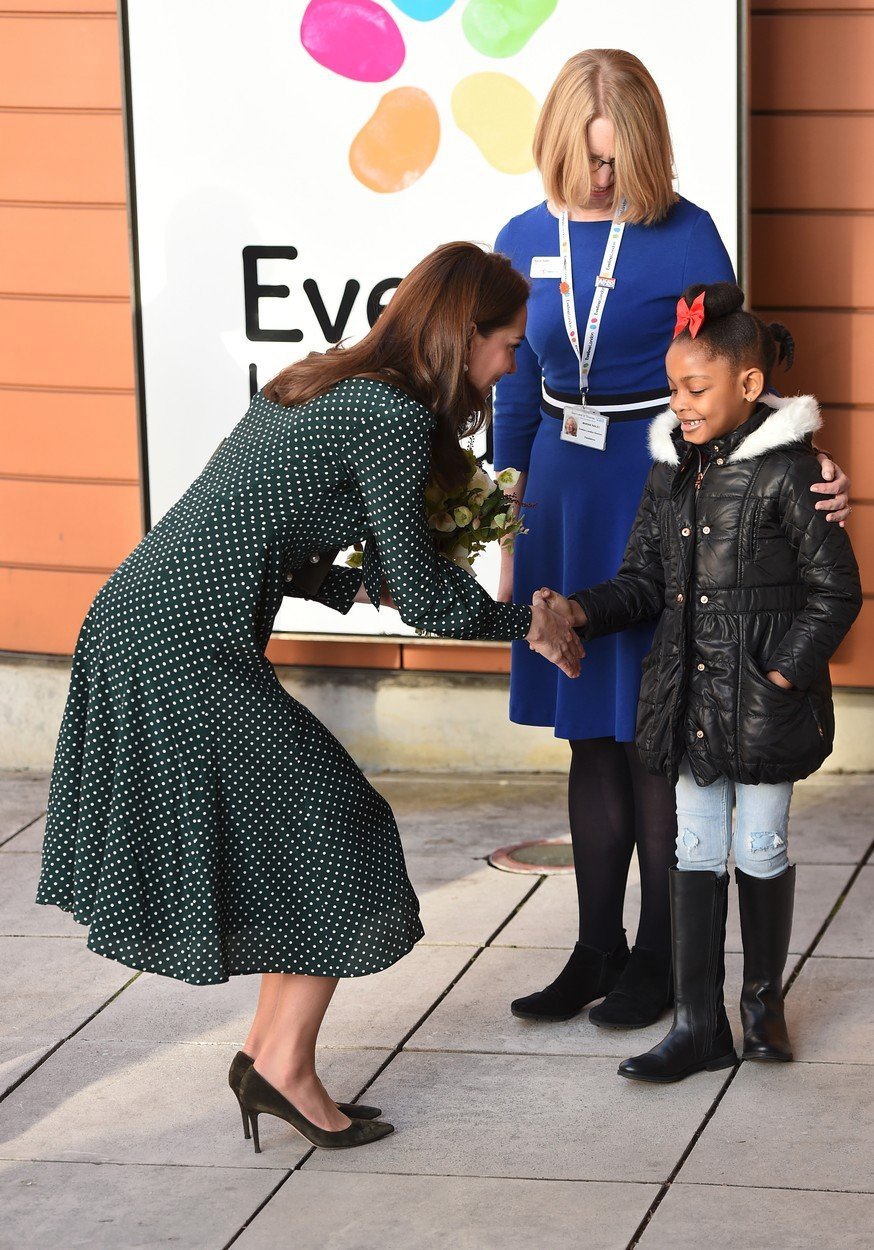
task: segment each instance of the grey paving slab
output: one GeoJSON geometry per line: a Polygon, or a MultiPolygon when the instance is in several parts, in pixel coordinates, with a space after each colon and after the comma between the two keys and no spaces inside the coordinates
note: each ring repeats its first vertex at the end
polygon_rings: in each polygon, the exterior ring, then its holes
{"type": "MultiPolygon", "coordinates": [[[[173,1040],[237,1048],[246,1036],[257,1001],[259,977],[235,977],[223,985],[194,987],[169,978],[144,974],[89,1025],[84,1035],[90,1040],[169,1042],[173,1040]]],[[[445,947],[425,948],[419,945],[408,956],[380,974],[341,981],[328,1012],[320,1038],[322,1046],[391,1049],[397,1046],[466,964],[477,947],[445,947]]]]}
{"type": "Polygon", "coordinates": [[[756,1186],[765,1178],[773,1188],[827,1189],[866,1192],[874,1191],[874,1066],[796,1062],[789,1064],[744,1063],[679,1175],[683,1182],[756,1186]]]}
{"type": "Polygon", "coordinates": [[[874,778],[868,775],[837,775],[819,774],[796,785],[790,814],[790,846],[793,860],[798,863],[859,863],[874,837],[874,778]]]}
{"type": "Polygon", "coordinates": [[[486,942],[519,905],[536,880],[528,876],[502,873],[483,865],[454,866],[450,859],[444,862],[432,858],[424,859],[415,855],[407,857],[407,868],[421,903],[421,917],[425,932],[424,944],[478,946],[486,942]]]}
{"type": "Polygon", "coordinates": [[[0,1208],[3,1212],[0,1246],[12,1250],[146,1250],[170,1246],[177,1250],[220,1250],[276,1184],[276,1174],[242,1168],[154,1167],[25,1161],[0,1163],[0,1208]]]}
{"type": "Polygon", "coordinates": [[[54,1046],[63,1040],[63,1035],[33,1035],[11,1034],[0,1036],[0,1095],[4,1094],[17,1081],[47,1055],[54,1046]]]}
{"type": "Polygon", "coordinates": [[[386,774],[370,778],[391,804],[397,818],[403,842],[408,851],[441,856],[483,857],[499,847],[534,837],[564,836],[568,830],[566,777],[546,775],[503,777],[491,775],[444,775],[386,774]]]}
{"type": "MultiPolygon", "coordinates": [[[[579,916],[576,887],[573,874],[548,876],[496,939],[494,944],[501,946],[538,947],[567,950],[578,940],[579,916]]],[[[626,891],[624,920],[629,942],[633,941],[640,909],[640,888],[636,859],[632,859],[626,891]]]]}
{"type": "Polygon", "coordinates": [[[810,1190],[691,1185],[675,1181],[638,1243],[642,1250],[699,1250],[703,1245],[713,1250],[734,1250],[738,1247],[754,1250],[870,1250],[874,1225],[874,1195],[853,1193],[834,1193],[810,1190]]]}
{"type": "Polygon", "coordinates": [[[0,1014],[0,1034],[29,1033],[40,1035],[63,1036],[79,1025],[136,974],[120,964],[101,957],[88,950],[82,943],[59,938],[34,937],[0,938],[0,967],[2,971],[3,1010],[0,1014]]]}
{"type": "MultiPolygon", "coordinates": [[[[407,1043],[409,1050],[461,1051],[530,1054],[612,1056],[617,1061],[649,1049],[665,1036],[673,1015],[667,1010],[660,1021],[645,1029],[616,1031],[600,1028],[589,1022],[587,1011],[565,1022],[526,1021],[512,1016],[509,1009],[511,999],[543,987],[555,977],[564,961],[564,953],[549,949],[491,947],[483,951],[465,975],[407,1043]]],[[[734,1005],[739,997],[743,963],[739,956],[728,956],[726,997],[739,1040],[740,1034],[734,1005]]]]}
{"type": "Polygon", "coordinates": [[[55,936],[76,938],[84,942],[88,932],[68,914],[53,906],[37,905],[34,901],[40,870],[41,858],[36,854],[11,854],[3,856],[0,862],[0,935],[55,936]]]}
{"type": "MultiPolygon", "coordinates": [[[[4,1101],[0,1133],[0,1158],[136,1164],[172,1164],[218,1168],[286,1169],[294,1166],[309,1147],[289,1126],[272,1117],[262,1121],[262,1154],[255,1155],[251,1142],[244,1142],[238,1108],[227,1086],[227,1070],[234,1049],[207,1045],[91,1042],[74,1038],[57,1051],[4,1101]]],[[[351,1100],[389,1054],[374,1050],[327,1050],[320,1055],[320,1072],[335,1098],[351,1100]]],[[[377,1151],[382,1142],[368,1148],[377,1151]]]]}
{"type": "Polygon", "coordinates": [[[46,817],[43,815],[34,821],[20,832],[11,837],[0,845],[0,855],[22,853],[41,854],[45,830],[46,817]]]}
{"type": "Polygon", "coordinates": [[[240,1250],[273,1250],[288,1243],[289,1229],[294,1229],[294,1250],[474,1250],[525,1250],[586,1245],[603,1250],[624,1250],[659,1189],[654,1185],[496,1179],[443,1176],[418,1177],[314,1172],[306,1165],[277,1194],[235,1243],[240,1250]]]}
{"type": "Polygon", "coordinates": [[[869,864],[862,869],[817,948],[817,955],[833,956],[874,958],[874,864],[869,864]]]}
{"type": "Polygon", "coordinates": [[[392,1062],[367,1092],[367,1099],[389,1109],[397,1132],[380,1143],[381,1151],[322,1152],[306,1165],[320,1171],[363,1172],[568,1180],[663,1181],[675,1165],[725,1079],[724,1074],[704,1073],[671,1089],[633,1084],[615,1076],[615,1060],[572,1056],[451,1054],[403,1051],[392,1062]]]}
{"type": "Polygon", "coordinates": [[[811,1062],[874,1064],[874,960],[821,958],[815,957],[807,961],[787,997],[787,1018],[791,1029],[796,1060],[811,1062]]]}
{"type": "MultiPolygon", "coordinates": [[[[571,877],[549,877],[538,889],[495,940],[495,945],[535,946],[569,949],[577,939],[578,915],[575,885],[571,877]]],[[[801,864],[797,869],[795,913],[790,950],[797,955],[805,952],[845,887],[853,870],[850,866],[801,864]]],[[[632,860],[625,901],[624,922],[630,944],[633,940],[639,915],[640,889],[636,861],[632,860]]],[[[726,942],[726,950],[738,952],[742,949],[737,904],[737,893],[732,869],[726,942]]]]}
{"type": "Polygon", "coordinates": [[[0,776],[0,842],[4,841],[39,816],[45,811],[48,792],[48,778],[41,774],[2,772],[0,776]]]}

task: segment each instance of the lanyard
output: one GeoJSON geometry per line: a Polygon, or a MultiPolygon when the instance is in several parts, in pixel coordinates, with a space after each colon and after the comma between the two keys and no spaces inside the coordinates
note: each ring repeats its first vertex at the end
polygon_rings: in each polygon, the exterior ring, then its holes
{"type": "MultiPolygon", "coordinates": [[[[588,316],[585,332],[581,346],[578,332],[573,290],[573,276],[567,211],[563,210],[559,216],[559,237],[561,272],[560,288],[565,326],[569,340],[579,363],[580,394],[584,397],[588,389],[588,379],[593,360],[605,304],[609,291],[615,287],[614,271],[625,228],[626,222],[613,219],[600,271],[595,280],[595,290],[588,316]]],[[[627,205],[624,200],[620,206],[620,214],[625,211],[627,205]]]]}

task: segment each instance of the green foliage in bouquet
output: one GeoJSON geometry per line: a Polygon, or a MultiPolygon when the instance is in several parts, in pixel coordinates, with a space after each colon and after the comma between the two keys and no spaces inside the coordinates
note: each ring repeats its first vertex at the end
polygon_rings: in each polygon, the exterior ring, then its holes
{"type": "Polygon", "coordinates": [[[525,532],[522,515],[503,492],[516,484],[520,475],[516,469],[504,469],[494,481],[479,465],[473,452],[464,450],[469,469],[467,481],[450,495],[433,482],[425,490],[426,515],[437,549],[469,572],[476,558],[490,542],[501,541],[511,552],[517,534],[525,532]]]}

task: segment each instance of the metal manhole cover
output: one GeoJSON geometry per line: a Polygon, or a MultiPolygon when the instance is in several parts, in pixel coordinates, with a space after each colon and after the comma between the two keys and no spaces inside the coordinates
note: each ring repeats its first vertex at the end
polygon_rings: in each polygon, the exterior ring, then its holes
{"type": "Polygon", "coordinates": [[[503,871],[536,875],[568,873],[573,871],[573,855],[570,837],[566,836],[552,839],[541,839],[521,843],[498,849],[487,857],[491,866],[503,871]]]}

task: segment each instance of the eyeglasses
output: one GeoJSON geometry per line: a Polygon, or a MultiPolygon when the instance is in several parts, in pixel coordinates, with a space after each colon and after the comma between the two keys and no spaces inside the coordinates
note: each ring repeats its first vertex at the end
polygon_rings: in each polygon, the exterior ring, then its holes
{"type": "Polygon", "coordinates": [[[591,155],[589,157],[589,165],[591,173],[597,173],[605,166],[609,166],[611,172],[615,172],[615,158],[605,159],[591,155]]]}

